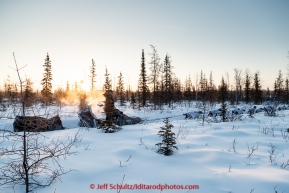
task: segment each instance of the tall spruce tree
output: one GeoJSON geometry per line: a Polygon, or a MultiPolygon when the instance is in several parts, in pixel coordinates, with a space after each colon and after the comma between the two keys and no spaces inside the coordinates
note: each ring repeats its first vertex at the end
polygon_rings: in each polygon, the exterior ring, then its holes
{"type": "Polygon", "coordinates": [[[252,90],[253,95],[255,104],[259,104],[262,103],[262,93],[260,81],[259,74],[259,72],[256,72],[254,75],[254,81],[253,85],[254,83],[253,87],[254,86],[252,90]]]}
{"type": "Polygon", "coordinates": [[[251,78],[249,74],[249,71],[247,70],[246,69],[245,74],[244,93],[244,98],[247,105],[250,101],[251,85],[251,78]]]}
{"type": "Polygon", "coordinates": [[[178,149],[176,145],[175,137],[175,133],[171,131],[171,128],[175,127],[170,123],[168,118],[167,118],[163,121],[165,124],[165,126],[161,127],[161,129],[158,133],[159,136],[162,137],[162,142],[156,144],[159,148],[157,152],[166,155],[164,156],[169,156],[173,154],[173,149],[178,149]]]}
{"type": "Polygon", "coordinates": [[[221,80],[221,85],[219,87],[218,94],[218,98],[221,103],[221,108],[222,120],[223,122],[227,121],[227,104],[226,102],[228,98],[228,88],[226,83],[225,82],[223,76],[221,80]]]}
{"type": "Polygon", "coordinates": [[[163,82],[164,86],[165,102],[169,104],[169,107],[171,107],[171,102],[173,97],[171,96],[173,95],[172,90],[172,76],[171,65],[170,56],[167,54],[164,61],[163,66],[163,82]]]}
{"type": "Polygon", "coordinates": [[[92,58],[92,65],[90,67],[90,77],[89,75],[90,79],[91,87],[91,91],[94,91],[95,90],[96,80],[95,81],[97,74],[96,75],[96,71],[95,67],[96,69],[95,62],[92,58]]]}
{"type": "Polygon", "coordinates": [[[43,67],[44,67],[44,71],[43,78],[41,82],[42,86],[41,95],[42,93],[43,102],[47,105],[51,103],[52,101],[52,75],[51,62],[48,53],[47,54],[43,67]]]}
{"type": "Polygon", "coordinates": [[[145,107],[149,98],[149,89],[147,84],[148,79],[146,71],[146,67],[145,60],[144,50],[142,50],[141,65],[141,71],[139,79],[138,86],[140,96],[139,97],[140,103],[139,105],[143,107],[145,107]]]}
{"type": "Polygon", "coordinates": [[[120,105],[123,106],[125,105],[125,95],[124,84],[122,74],[120,71],[120,75],[116,78],[118,78],[118,82],[116,90],[117,98],[120,102],[120,105]]]}

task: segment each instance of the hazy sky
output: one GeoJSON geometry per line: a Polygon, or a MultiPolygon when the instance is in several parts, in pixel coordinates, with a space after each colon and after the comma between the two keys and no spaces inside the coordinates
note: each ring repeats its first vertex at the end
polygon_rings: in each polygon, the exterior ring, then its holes
{"type": "Polygon", "coordinates": [[[243,70],[249,68],[251,72],[260,71],[263,88],[272,87],[279,70],[286,74],[286,67],[289,63],[288,55],[289,47],[289,0],[239,0],[181,0],[125,0],[119,1],[106,0],[100,1],[94,0],[30,1],[16,1],[0,0],[0,83],[3,87],[4,80],[9,75],[16,80],[16,74],[9,66],[14,67],[13,51],[15,53],[17,61],[20,66],[27,65],[21,72],[22,76],[26,76],[32,79],[38,88],[44,72],[43,66],[47,51],[51,57],[54,90],[57,86],[65,86],[67,80],[72,84],[76,81],[87,81],[92,58],[95,59],[98,77],[97,85],[103,84],[105,65],[113,77],[117,77],[120,71],[122,72],[126,83],[136,87],[140,70],[141,52],[144,48],[147,64],[150,60],[149,54],[151,51],[150,44],[156,46],[162,61],[167,53],[171,56],[173,69],[177,76],[183,80],[190,74],[193,80],[196,73],[205,72],[207,77],[212,70],[215,83],[219,84],[221,77],[227,70],[233,80],[233,68],[239,68],[243,70]]]}

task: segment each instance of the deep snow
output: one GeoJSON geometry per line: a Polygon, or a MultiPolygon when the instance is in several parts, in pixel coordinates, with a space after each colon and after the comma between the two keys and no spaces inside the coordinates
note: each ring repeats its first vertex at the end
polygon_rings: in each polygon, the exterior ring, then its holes
{"type": "MultiPolygon", "coordinates": [[[[289,159],[289,145],[281,135],[281,130],[289,128],[289,111],[280,111],[277,117],[268,117],[261,113],[255,114],[253,119],[244,113],[241,120],[233,122],[209,123],[205,122],[203,127],[199,121],[193,119],[185,120],[183,113],[199,110],[194,107],[178,107],[173,109],[166,107],[162,110],[153,111],[148,109],[136,110],[129,108],[121,108],[128,116],[138,116],[146,120],[141,124],[125,126],[117,133],[105,133],[95,128],[80,128],[81,144],[73,149],[79,153],[59,162],[66,169],[75,169],[50,186],[37,190],[38,193],[89,192],[117,192],[116,189],[109,189],[111,185],[119,184],[142,185],[198,185],[200,189],[187,190],[173,189],[169,190],[165,189],[162,192],[193,192],[206,193],[210,192],[219,193],[251,193],[274,193],[274,188],[280,193],[289,193],[289,166],[285,169],[281,169],[280,165],[289,159]],[[156,153],[158,147],[154,145],[162,140],[157,134],[163,124],[161,118],[169,117],[174,127],[171,131],[175,132],[178,150],[171,156],[166,156],[156,153]],[[269,159],[270,142],[276,146],[276,163],[270,164],[269,159]],[[258,149],[248,158],[247,143],[250,148],[258,145],[258,149]],[[108,184],[108,189],[97,190],[97,186],[108,184]],[[263,134],[264,128],[268,128],[271,132],[263,134]],[[233,142],[236,138],[235,153],[233,149],[233,142]],[[92,184],[96,185],[94,189],[90,189],[92,184]],[[271,130],[274,129],[274,137],[271,130]]],[[[52,108],[51,112],[60,114],[64,126],[70,129],[59,131],[47,132],[43,134],[50,138],[72,136],[79,131],[76,105],[66,106],[60,111],[52,108]]],[[[2,119],[0,121],[0,128],[12,129],[13,119],[2,119]]],[[[128,190],[122,189],[121,192],[161,192],[160,190],[128,190]]],[[[94,106],[94,113],[101,117],[101,108],[94,106]]],[[[13,190],[0,187],[0,192],[12,193],[13,190]]],[[[24,192],[24,188],[17,186],[15,192],[24,192]]],[[[9,144],[5,142],[1,146],[9,144]]]]}

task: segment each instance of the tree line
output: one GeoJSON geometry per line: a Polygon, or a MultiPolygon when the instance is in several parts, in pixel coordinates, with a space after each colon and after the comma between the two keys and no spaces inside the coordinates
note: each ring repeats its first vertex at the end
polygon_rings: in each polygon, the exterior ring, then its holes
{"type": "MultiPolygon", "coordinates": [[[[162,61],[155,46],[151,45],[152,50],[149,54],[150,58],[149,62],[146,61],[144,50],[142,50],[140,60],[140,69],[137,90],[132,90],[129,84],[125,90],[123,73],[121,71],[117,77],[117,84],[115,90],[110,86],[110,90],[112,90],[114,101],[118,101],[123,106],[128,102],[134,108],[140,108],[150,106],[154,109],[161,109],[165,104],[173,108],[174,105],[185,101],[189,102],[194,101],[206,101],[212,104],[225,100],[230,102],[230,104],[237,104],[241,102],[259,104],[266,101],[275,101],[287,104],[289,103],[289,82],[288,77],[284,77],[280,70],[275,80],[273,90],[261,88],[260,72],[250,73],[248,69],[243,72],[242,69],[234,68],[233,84],[230,83],[230,76],[227,72],[219,82],[219,86],[214,82],[212,70],[208,78],[203,71],[196,73],[193,81],[191,75],[188,75],[183,83],[180,78],[177,77],[173,71],[171,56],[167,53],[162,61]],[[225,98],[220,99],[220,92],[226,93],[225,98]]],[[[85,101],[88,94],[92,95],[96,88],[96,67],[94,59],[89,67],[90,93],[84,92],[76,81],[71,87],[68,80],[65,88],[58,88],[52,91],[52,82],[53,78],[51,61],[48,52],[43,65],[44,70],[43,77],[41,81],[42,88],[40,92],[33,90],[33,82],[26,76],[23,86],[24,97],[26,106],[31,106],[33,103],[40,102],[45,105],[55,104],[62,105],[62,101],[70,97],[79,99],[80,103],[80,107],[85,105],[85,101]]],[[[10,104],[17,103],[19,96],[19,90],[17,90],[17,84],[12,81],[8,75],[4,82],[4,86],[0,91],[0,100],[1,104],[5,101],[10,104]]],[[[104,77],[110,79],[107,67],[104,77]]],[[[107,90],[107,80],[103,86],[103,91],[107,90]]]]}

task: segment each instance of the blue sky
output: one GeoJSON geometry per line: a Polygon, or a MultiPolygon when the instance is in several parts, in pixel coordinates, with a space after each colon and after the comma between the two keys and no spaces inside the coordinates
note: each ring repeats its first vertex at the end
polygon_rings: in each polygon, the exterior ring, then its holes
{"type": "Polygon", "coordinates": [[[0,83],[3,87],[3,81],[9,75],[16,80],[16,74],[9,66],[14,67],[13,52],[15,53],[17,61],[20,66],[28,64],[21,72],[22,76],[30,77],[34,82],[35,87],[41,89],[39,85],[43,74],[43,63],[48,51],[52,64],[53,83],[54,87],[65,86],[67,79],[71,84],[81,80],[88,82],[87,78],[92,57],[95,61],[98,75],[97,84],[99,88],[104,79],[103,74],[106,65],[112,77],[117,77],[121,70],[126,83],[135,88],[139,76],[141,52],[144,48],[147,63],[149,62],[150,44],[156,46],[162,61],[167,53],[171,56],[174,73],[183,81],[190,74],[193,80],[196,73],[205,72],[207,77],[212,70],[215,83],[219,84],[222,75],[228,72],[233,84],[233,68],[239,68],[244,71],[248,68],[253,73],[259,69],[263,88],[272,87],[279,70],[286,74],[286,67],[289,63],[288,55],[289,47],[289,1],[253,0],[248,1],[226,0],[204,0],[200,1],[188,0],[179,1],[175,0],[148,0],[144,1],[132,0],[115,1],[109,0],[103,1],[91,0],[79,1],[54,1],[8,1],[0,0],[0,83]]]}

